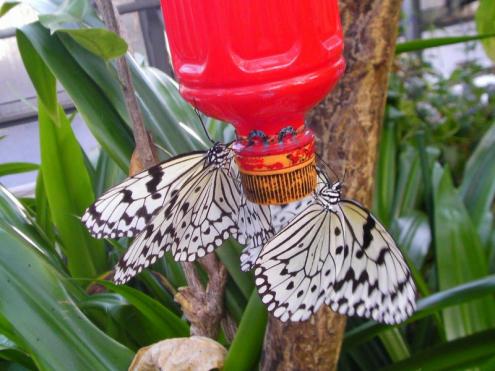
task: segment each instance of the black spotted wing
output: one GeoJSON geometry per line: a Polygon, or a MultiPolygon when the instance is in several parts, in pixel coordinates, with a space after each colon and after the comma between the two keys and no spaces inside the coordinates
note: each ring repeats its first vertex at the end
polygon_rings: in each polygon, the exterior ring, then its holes
{"type": "Polygon", "coordinates": [[[270,208],[249,203],[244,196],[235,175],[237,171],[233,155],[230,151],[216,167],[208,163],[190,179],[171,193],[170,200],[152,220],[146,228],[136,239],[118,264],[114,280],[118,283],[124,283],[162,256],[165,251],[170,251],[177,261],[193,261],[211,252],[222,244],[227,238],[232,237],[244,241],[263,238],[268,232],[264,230],[271,228],[268,221],[270,208]]]}
{"type": "Polygon", "coordinates": [[[268,242],[262,250],[255,264],[255,283],[262,300],[273,315],[283,321],[300,321],[308,319],[324,302],[329,294],[343,264],[342,256],[336,255],[336,250],[344,245],[343,233],[336,234],[336,230],[342,230],[342,224],[337,214],[326,211],[319,203],[313,203],[308,206],[284,228],[268,242]]]}
{"type": "Polygon", "coordinates": [[[268,242],[261,252],[255,264],[255,283],[263,302],[267,304],[268,310],[283,321],[298,321],[306,319],[324,303],[328,304],[332,310],[349,316],[356,315],[391,324],[398,323],[404,320],[412,314],[415,308],[415,288],[408,268],[401,253],[390,235],[384,228],[366,209],[353,201],[342,201],[330,208],[316,202],[307,207],[284,228],[268,242]]]}
{"type": "Polygon", "coordinates": [[[305,208],[314,202],[314,198],[312,195],[301,200],[283,205],[274,205],[270,206],[270,213],[269,218],[265,218],[265,223],[271,221],[271,226],[270,230],[266,227],[260,230],[265,231],[264,235],[257,239],[246,241],[246,245],[241,254],[240,258],[242,271],[251,271],[264,245],[273,234],[279,232],[284,227],[305,208]]]}
{"type": "Polygon", "coordinates": [[[415,307],[415,287],[409,270],[399,249],[390,235],[371,213],[356,202],[343,200],[340,205],[347,226],[345,238],[346,242],[345,247],[343,264],[333,286],[333,294],[327,297],[326,302],[334,311],[350,316],[355,315],[372,319],[389,324],[395,324],[403,321],[413,314],[415,307]]]}
{"type": "Polygon", "coordinates": [[[171,191],[176,189],[202,169],[206,159],[206,152],[196,152],[177,156],[127,179],[120,184],[110,189],[99,197],[97,201],[86,210],[82,217],[82,221],[94,238],[110,238],[131,237],[144,230],[149,223],[169,200],[171,191]]]}

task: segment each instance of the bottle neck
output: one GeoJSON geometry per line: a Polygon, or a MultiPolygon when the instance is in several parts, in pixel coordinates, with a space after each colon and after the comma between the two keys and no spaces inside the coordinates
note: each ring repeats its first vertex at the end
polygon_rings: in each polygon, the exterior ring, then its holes
{"type": "Polygon", "coordinates": [[[316,174],[314,144],[314,136],[311,130],[304,128],[298,131],[281,132],[275,136],[265,137],[256,132],[256,139],[253,139],[254,135],[240,138],[235,142],[233,148],[236,155],[236,161],[238,165],[245,194],[250,201],[261,204],[285,204],[303,198],[313,192],[316,186],[316,174]],[[257,139],[261,136],[261,140],[257,139]]]}

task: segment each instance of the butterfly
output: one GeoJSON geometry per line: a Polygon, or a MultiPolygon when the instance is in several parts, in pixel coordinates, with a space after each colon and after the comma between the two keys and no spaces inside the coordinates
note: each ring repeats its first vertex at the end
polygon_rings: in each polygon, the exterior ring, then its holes
{"type": "Polygon", "coordinates": [[[207,151],[200,151],[177,156],[127,179],[102,195],[83,215],[82,221],[95,238],[137,237],[117,264],[114,281],[121,285],[163,256],[169,250],[177,261],[193,261],[213,251],[229,237],[237,238],[242,244],[253,240],[264,241],[272,232],[269,207],[250,203],[244,195],[240,181],[239,171],[234,159],[234,154],[229,146],[217,142],[207,151]]]}
{"type": "Polygon", "coordinates": [[[247,242],[245,247],[242,251],[240,258],[241,266],[241,270],[245,272],[252,270],[256,261],[264,245],[273,235],[273,234],[278,232],[302,210],[307,206],[313,203],[314,199],[311,195],[299,201],[283,205],[270,205],[270,214],[269,219],[271,223],[272,230],[265,230],[265,234],[256,239],[251,239],[247,242]]]}
{"type": "MultiPolygon", "coordinates": [[[[262,300],[273,315],[283,321],[299,321],[306,320],[324,304],[329,305],[333,311],[349,316],[355,315],[390,324],[401,322],[411,315],[415,309],[415,287],[409,270],[400,251],[391,236],[379,222],[366,208],[354,201],[341,199],[341,182],[331,183],[327,177],[323,176],[324,182],[316,190],[312,200],[304,203],[301,211],[294,216],[292,220],[267,242],[255,260],[255,283],[262,300]]],[[[291,209],[290,205],[285,214],[290,215],[291,209]]]]}
{"type": "MultiPolygon", "coordinates": [[[[314,202],[314,196],[308,196],[301,200],[287,204],[281,205],[270,205],[270,219],[272,228],[271,233],[263,236],[263,239],[251,240],[247,243],[240,256],[241,266],[241,270],[245,272],[252,270],[255,262],[259,255],[264,245],[273,234],[279,232],[284,227],[303,209],[314,202]]],[[[320,189],[326,181],[324,174],[317,165],[316,169],[318,174],[317,179],[317,189],[320,189]]]]}

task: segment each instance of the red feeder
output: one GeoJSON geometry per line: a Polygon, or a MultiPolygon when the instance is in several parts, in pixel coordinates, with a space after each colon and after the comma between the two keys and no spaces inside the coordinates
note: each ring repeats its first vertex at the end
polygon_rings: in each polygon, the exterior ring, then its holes
{"type": "Polygon", "coordinates": [[[284,204],[301,198],[312,192],[316,185],[316,177],[313,133],[303,125],[305,113],[325,97],[344,71],[345,63],[342,56],[343,42],[337,0],[161,0],[173,65],[183,97],[207,115],[232,123],[236,129],[237,137],[234,147],[244,189],[249,200],[263,204],[284,204]]]}

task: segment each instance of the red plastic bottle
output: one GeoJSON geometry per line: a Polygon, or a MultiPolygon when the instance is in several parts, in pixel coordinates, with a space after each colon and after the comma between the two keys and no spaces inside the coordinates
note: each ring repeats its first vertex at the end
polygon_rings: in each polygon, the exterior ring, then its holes
{"type": "Polygon", "coordinates": [[[232,123],[236,128],[237,140],[234,146],[245,192],[252,201],[268,204],[285,203],[301,198],[312,192],[316,184],[313,133],[304,127],[304,117],[308,110],[322,100],[343,73],[345,64],[342,55],[343,42],[337,0],[161,0],[168,40],[174,68],[183,97],[207,115],[232,123]]]}

